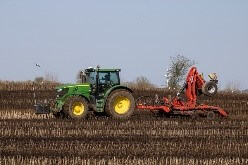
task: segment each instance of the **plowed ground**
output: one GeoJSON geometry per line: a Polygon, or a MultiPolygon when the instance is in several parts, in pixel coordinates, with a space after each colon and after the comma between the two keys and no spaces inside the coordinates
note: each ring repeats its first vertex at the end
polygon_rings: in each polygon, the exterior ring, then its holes
{"type": "MultiPolygon", "coordinates": [[[[248,113],[247,95],[234,95],[228,94],[219,95],[212,99],[206,98],[202,98],[203,102],[222,107],[229,111],[229,118],[212,120],[202,119],[193,119],[182,117],[174,117],[168,118],[162,117],[158,117],[151,113],[146,111],[142,112],[137,110],[131,119],[121,121],[110,119],[112,118],[90,116],[87,120],[81,121],[74,121],[66,119],[57,119],[50,115],[35,115],[32,109],[33,99],[31,94],[26,91],[16,91],[12,93],[2,92],[1,96],[0,125],[0,164],[107,164],[219,164],[248,164],[248,113]]],[[[52,99],[54,93],[50,91],[42,93],[40,90],[40,100],[46,97],[52,99]]],[[[152,96],[156,93],[162,95],[165,93],[153,92],[136,92],[135,97],[149,94],[152,96]]]]}

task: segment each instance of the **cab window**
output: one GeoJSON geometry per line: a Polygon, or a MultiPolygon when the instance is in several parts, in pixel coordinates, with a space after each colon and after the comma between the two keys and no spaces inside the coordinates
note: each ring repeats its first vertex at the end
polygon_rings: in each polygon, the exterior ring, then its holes
{"type": "Polygon", "coordinates": [[[108,83],[115,84],[119,84],[119,80],[118,73],[116,72],[99,72],[99,84],[104,84],[108,83]]]}
{"type": "Polygon", "coordinates": [[[87,77],[87,82],[90,84],[96,84],[96,72],[90,72],[87,77]]]}

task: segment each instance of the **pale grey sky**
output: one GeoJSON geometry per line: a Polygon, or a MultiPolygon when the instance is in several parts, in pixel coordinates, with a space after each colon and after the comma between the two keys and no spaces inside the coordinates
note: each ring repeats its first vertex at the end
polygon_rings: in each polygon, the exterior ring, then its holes
{"type": "Polygon", "coordinates": [[[74,0],[70,1],[60,0],[44,0],[40,1],[26,0],[18,1],[0,0],[0,7],[0,80],[24,80],[33,79],[37,76],[42,76],[47,72],[57,75],[61,82],[74,82],[76,73],[80,69],[98,65],[109,68],[117,67],[122,69],[122,78],[126,81],[131,81],[141,75],[145,76],[153,83],[159,86],[165,83],[164,74],[170,62],[170,57],[180,54],[197,61],[197,66],[200,72],[208,73],[217,72],[219,77],[220,84],[222,88],[229,82],[239,82],[242,88],[248,88],[247,64],[248,58],[248,0],[137,0],[74,0]],[[40,64],[41,68],[35,67],[35,62],[40,64]]]}

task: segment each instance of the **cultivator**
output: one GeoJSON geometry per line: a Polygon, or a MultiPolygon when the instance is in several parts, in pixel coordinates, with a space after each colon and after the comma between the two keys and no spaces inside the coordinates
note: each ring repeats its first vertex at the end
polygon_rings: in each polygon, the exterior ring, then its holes
{"type": "Polygon", "coordinates": [[[137,99],[136,104],[136,108],[140,110],[149,110],[153,112],[159,112],[159,114],[168,115],[185,115],[193,117],[193,118],[198,117],[206,117],[212,119],[218,117],[226,117],[228,116],[227,112],[223,109],[219,107],[211,106],[203,104],[197,104],[197,97],[203,94],[211,97],[215,95],[218,89],[217,86],[218,81],[216,74],[209,74],[210,81],[206,82],[203,78],[203,76],[199,74],[196,67],[192,67],[189,72],[186,79],[185,83],[179,92],[175,97],[171,98],[171,96],[167,97],[164,97],[161,99],[157,96],[154,98],[143,96],[137,99]],[[184,91],[186,95],[187,101],[185,101],[181,96],[184,91]]]}

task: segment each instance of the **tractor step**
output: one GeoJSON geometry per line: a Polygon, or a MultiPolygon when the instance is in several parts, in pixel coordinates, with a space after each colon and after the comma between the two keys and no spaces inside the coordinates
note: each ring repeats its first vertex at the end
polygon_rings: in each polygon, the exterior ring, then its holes
{"type": "Polygon", "coordinates": [[[104,100],[102,99],[97,99],[96,102],[96,111],[99,112],[103,112],[104,110],[104,100]]]}

